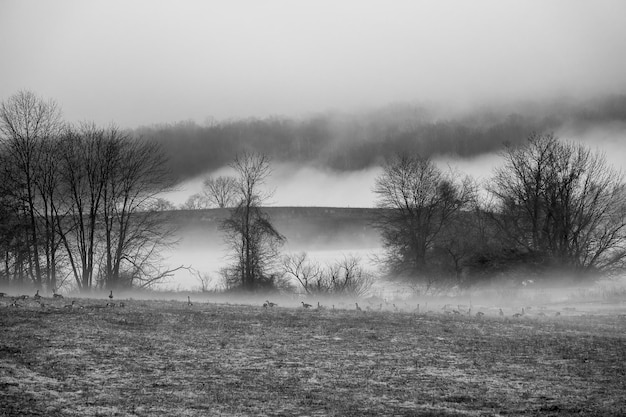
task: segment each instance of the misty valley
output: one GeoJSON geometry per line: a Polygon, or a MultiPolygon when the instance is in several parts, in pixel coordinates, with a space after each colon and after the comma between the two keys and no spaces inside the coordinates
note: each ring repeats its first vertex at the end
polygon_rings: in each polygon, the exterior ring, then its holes
{"type": "Polygon", "coordinates": [[[155,1],[151,0],[0,0],[0,417],[166,417],[559,416],[626,416],[626,1],[376,0],[155,1]]]}
{"type": "Polygon", "coordinates": [[[624,415],[626,408],[626,181],[611,158],[581,138],[610,124],[618,136],[623,129],[624,97],[553,109],[549,117],[527,109],[524,115],[476,112],[448,121],[405,107],[352,117],[326,116],[305,120],[225,121],[202,127],[189,123],[132,130],[64,122],[57,104],[22,90],[0,106],[0,250],[0,415],[121,415],[519,415],[624,415]],[[345,202],[334,207],[315,204],[331,196],[345,202]],[[556,132],[577,131],[577,139],[558,136],[556,132]],[[459,169],[489,162],[489,168],[459,169]],[[279,204],[306,198],[309,204],[279,204]],[[447,162],[464,160],[458,167],[447,162]]]}

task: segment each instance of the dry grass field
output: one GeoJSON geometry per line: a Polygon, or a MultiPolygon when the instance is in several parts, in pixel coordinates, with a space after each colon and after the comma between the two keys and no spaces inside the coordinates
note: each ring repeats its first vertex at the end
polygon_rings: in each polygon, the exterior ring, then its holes
{"type": "Polygon", "coordinates": [[[626,317],[607,313],[588,314],[564,308],[557,318],[552,310],[543,315],[533,310],[522,317],[500,316],[496,309],[485,309],[485,316],[443,313],[441,309],[432,312],[355,310],[353,303],[309,309],[298,308],[299,299],[287,307],[262,308],[262,302],[247,304],[196,302],[190,307],[183,301],[124,300],[125,306],[105,307],[107,300],[77,299],[73,308],[63,308],[73,299],[55,300],[46,299],[44,308],[32,300],[20,301],[21,307],[11,307],[6,299],[0,307],[0,416],[233,416],[256,415],[278,416],[457,415],[626,415],[626,317]]]}

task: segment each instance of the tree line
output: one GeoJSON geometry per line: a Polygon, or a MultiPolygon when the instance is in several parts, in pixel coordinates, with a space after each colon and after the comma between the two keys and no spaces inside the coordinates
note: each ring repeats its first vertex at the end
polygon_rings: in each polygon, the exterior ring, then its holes
{"type": "Polygon", "coordinates": [[[506,141],[514,146],[522,145],[530,132],[558,131],[563,127],[584,131],[586,127],[626,122],[626,95],[618,95],[579,103],[572,99],[493,106],[475,106],[472,110],[460,111],[441,109],[434,105],[397,104],[361,112],[349,113],[328,112],[297,118],[275,116],[261,119],[208,120],[201,124],[191,121],[136,128],[135,133],[148,137],[161,144],[168,158],[170,168],[177,179],[184,180],[224,167],[242,150],[265,154],[277,163],[285,162],[309,164],[341,171],[359,170],[379,165],[399,153],[420,155],[424,157],[443,155],[470,157],[498,151],[506,141]]]}
{"type": "MultiPolygon", "coordinates": [[[[532,134],[522,143],[511,143],[502,151],[503,161],[490,180],[481,185],[457,172],[439,169],[428,156],[410,149],[386,158],[381,174],[372,185],[379,211],[374,224],[381,234],[384,251],[378,260],[386,277],[401,279],[425,286],[470,285],[483,279],[527,279],[561,275],[589,277],[623,270],[626,257],[626,197],[622,173],[607,164],[604,156],[581,144],[560,140],[552,134],[532,134]]],[[[63,121],[58,105],[23,90],[0,104],[0,219],[1,283],[29,284],[55,292],[68,279],[80,290],[149,286],[178,270],[162,266],[160,251],[172,243],[164,211],[173,207],[159,196],[176,182],[161,143],[153,138],[146,139],[113,126],[100,127],[88,122],[73,126],[63,121]]],[[[225,241],[230,248],[231,260],[221,273],[227,287],[252,291],[290,287],[295,282],[305,293],[365,293],[374,279],[357,258],[347,257],[324,267],[310,260],[306,254],[279,254],[285,239],[262,208],[269,195],[263,186],[271,171],[271,158],[262,152],[238,152],[229,164],[236,176],[205,179],[202,195],[194,196],[185,208],[225,207],[230,213],[220,227],[225,241]]]]}
{"type": "Polygon", "coordinates": [[[2,169],[0,173],[0,247],[2,262],[0,282],[11,284],[27,284],[54,292],[69,279],[83,292],[97,287],[109,289],[134,286],[146,286],[170,274],[172,270],[161,267],[159,260],[160,250],[168,244],[168,230],[153,206],[158,195],[172,186],[163,151],[158,144],[137,137],[114,126],[100,127],[92,123],[83,123],[75,127],[63,121],[57,102],[43,100],[30,91],[20,91],[0,104],[0,158],[2,169]]]}
{"type": "MultiPolygon", "coordinates": [[[[380,231],[384,250],[378,260],[386,277],[405,280],[430,288],[451,285],[471,285],[484,280],[513,280],[521,281],[560,278],[585,279],[623,271],[626,260],[626,191],[622,173],[608,165],[603,154],[592,151],[582,144],[564,141],[549,133],[530,135],[522,146],[507,146],[501,153],[503,160],[491,179],[482,185],[458,172],[442,170],[429,158],[414,154],[399,155],[389,160],[373,186],[379,210],[373,225],[380,231]]],[[[305,253],[284,255],[279,262],[270,262],[279,258],[277,248],[284,239],[262,212],[258,188],[269,171],[269,161],[264,157],[255,162],[263,164],[263,170],[244,169],[240,158],[233,166],[240,178],[218,177],[205,179],[203,195],[195,196],[208,206],[231,207],[228,202],[235,203],[233,215],[224,225],[230,235],[226,241],[235,243],[234,252],[241,256],[235,261],[230,283],[251,289],[261,283],[282,286],[285,276],[307,293],[333,293],[348,289],[352,292],[363,292],[371,277],[356,259],[347,259],[325,267],[310,260],[305,253]],[[251,245],[269,244],[264,251],[251,245]],[[240,200],[242,186],[247,197],[240,200]]]]}
{"type": "Polygon", "coordinates": [[[449,283],[470,285],[484,279],[511,279],[516,280],[566,278],[586,278],[623,271],[626,258],[626,192],[622,173],[607,164],[603,154],[592,151],[584,145],[560,140],[552,134],[531,134],[522,146],[509,146],[502,152],[503,162],[481,189],[472,179],[453,172],[443,172],[428,159],[417,156],[401,156],[386,164],[374,187],[382,213],[376,224],[382,235],[385,253],[382,259],[390,275],[408,278],[427,285],[449,283]]]}

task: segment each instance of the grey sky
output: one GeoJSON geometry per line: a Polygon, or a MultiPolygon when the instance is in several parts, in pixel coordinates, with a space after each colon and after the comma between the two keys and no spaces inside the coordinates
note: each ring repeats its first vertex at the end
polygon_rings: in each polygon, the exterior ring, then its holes
{"type": "Polygon", "coordinates": [[[123,127],[191,119],[201,122],[210,115],[217,118],[281,115],[294,116],[331,109],[354,109],[400,101],[440,101],[467,105],[484,99],[537,98],[559,94],[580,96],[626,91],[626,1],[510,1],[328,1],[262,0],[246,1],[0,0],[0,100],[24,88],[60,102],[68,121],[88,120],[103,123],[114,122],[123,127]]]}

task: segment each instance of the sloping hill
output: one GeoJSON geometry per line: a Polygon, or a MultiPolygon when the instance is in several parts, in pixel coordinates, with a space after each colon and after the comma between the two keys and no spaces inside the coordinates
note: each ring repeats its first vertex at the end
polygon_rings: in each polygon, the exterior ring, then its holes
{"type": "MultiPolygon", "coordinates": [[[[278,231],[286,237],[291,249],[308,250],[342,248],[360,249],[380,247],[380,239],[378,231],[371,225],[379,209],[365,208],[294,207],[268,207],[264,209],[269,215],[278,231]]],[[[177,227],[177,235],[185,239],[187,243],[214,246],[222,245],[223,239],[219,228],[221,221],[228,216],[229,209],[208,209],[206,210],[183,210],[168,212],[168,217],[177,227]]]]}

